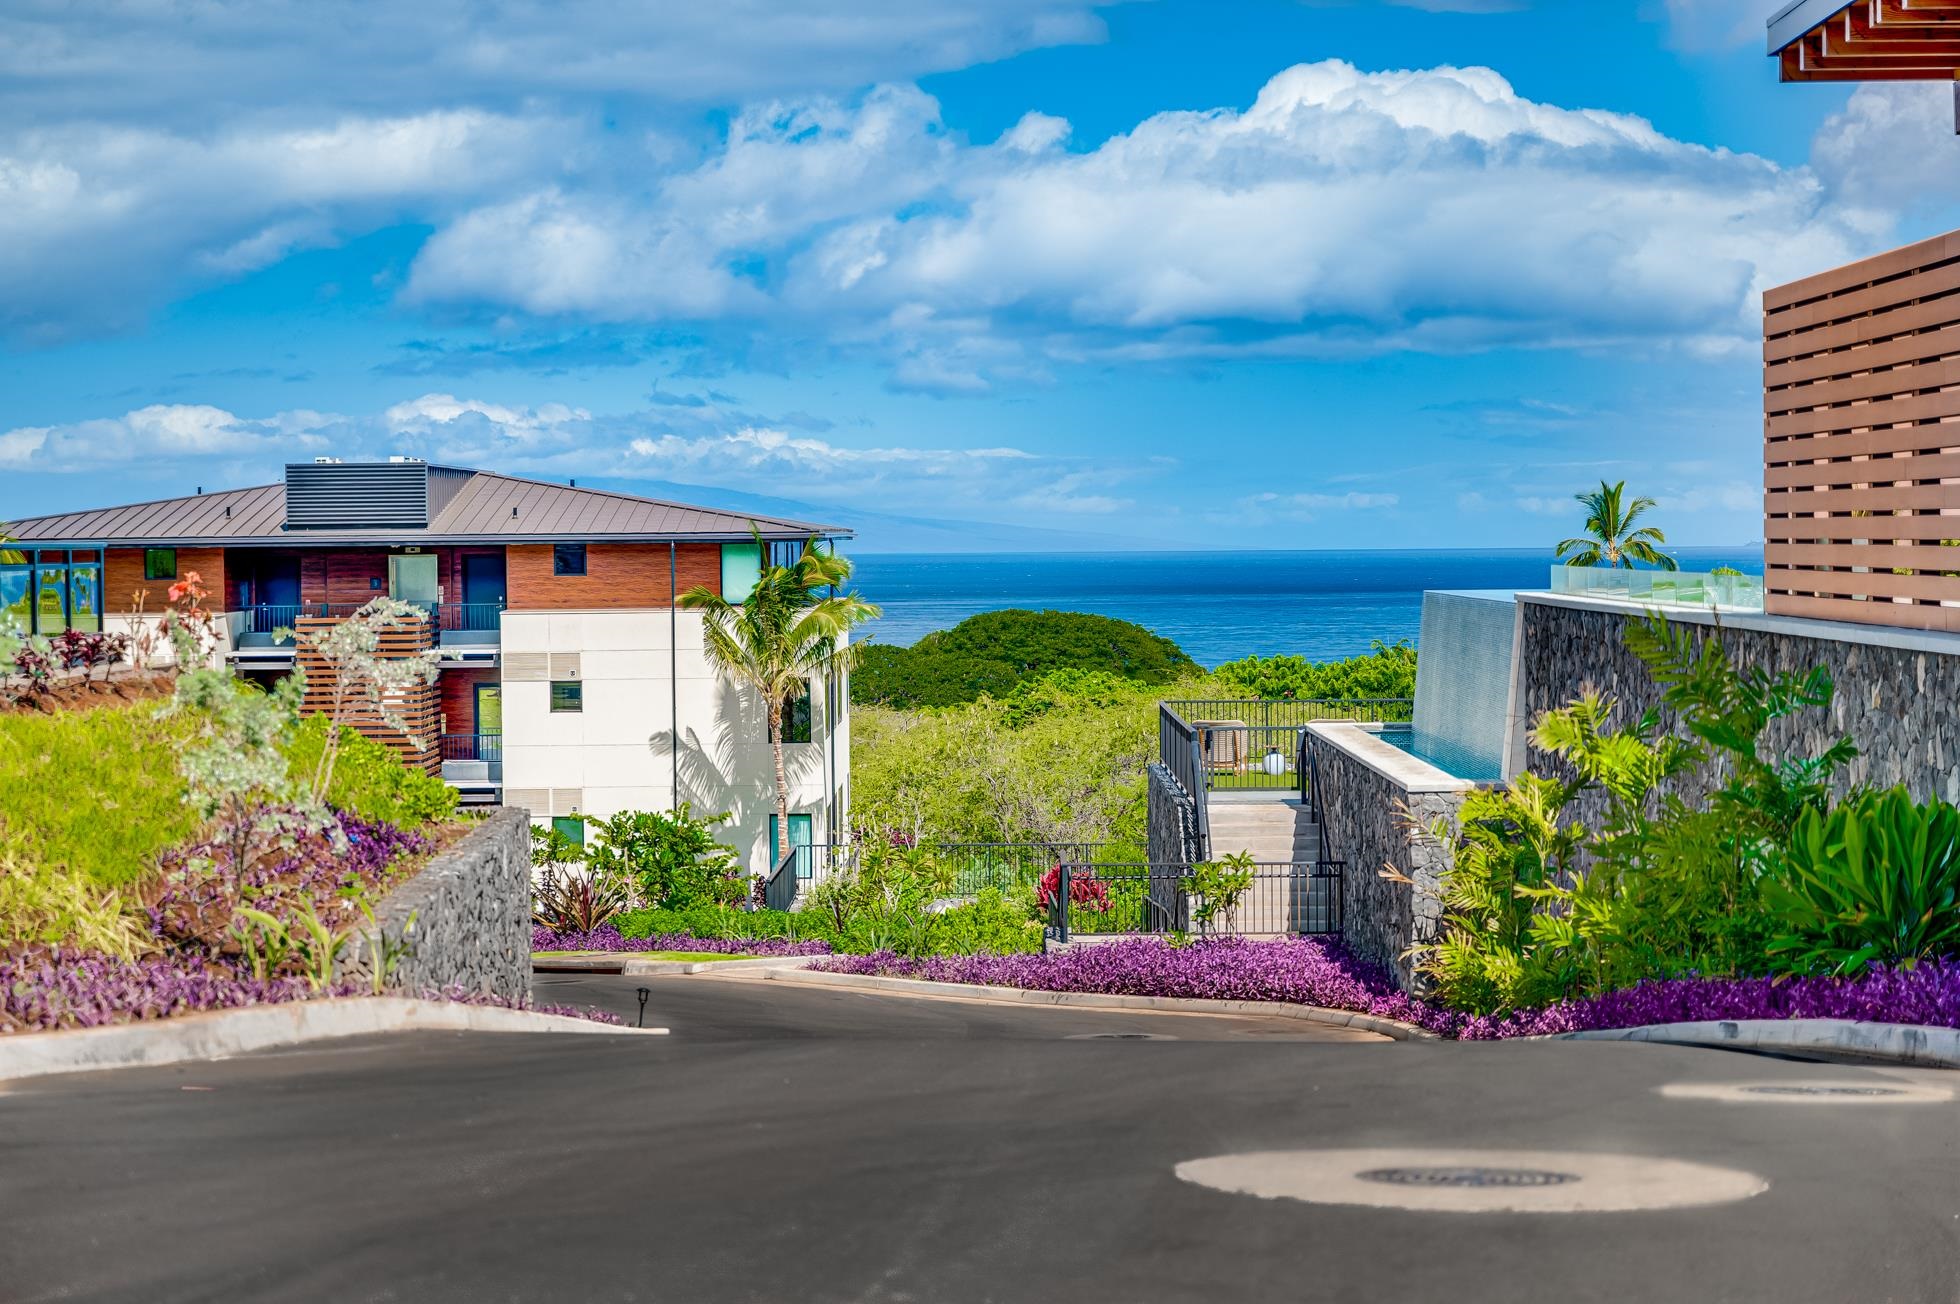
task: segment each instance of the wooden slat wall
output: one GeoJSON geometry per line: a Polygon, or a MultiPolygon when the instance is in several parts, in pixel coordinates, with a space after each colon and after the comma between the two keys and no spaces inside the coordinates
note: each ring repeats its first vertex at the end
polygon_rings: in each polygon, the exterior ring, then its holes
{"type": "MultiPolygon", "coordinates": [[[[135,594],[140,591],[148,592],[144,609],[152,614],[166,610],[172,579],[144,580],[144,549],[110,548],[105,551],[103,587],[104,610],[112,612],[133,612],[135,594]]],[[[215,612],[226,610],[227,594],[224,550],[213,547],[182,547],[177,550],[177,577],[196,571],[208,594],[204,606],[215,612]]]]}
{"type": "MultiPolygon", "coordinates": [[[[383,722],[371,707],[357,708],[350,725],[365,736],[380,741],[397,751],[405,765],[436,775],[440,769],[440,733],[442,728],[438,684],[431,683],[417,687],[399,701],[398,708],[421,746],[414,746],[406,735],[383,722]]],[[[320,636],[339,622],[332,618],[301,616],[296,623],[296,664],[307,674],[303,712],[325,712],[331,709],[332,671],[309,645],[308,638],[320,636]]],[[[379,653],[381,657],[406,658],[428,651],[433,645],[433,632],[427,620],[393,627],[383,634],[379,653]]]]}
{"type": "Polygon", "coordinates": [[[1955,232],[1767,291],[1764,300],[1765,605],[1770,613],[1924,629],[1960,631],[1960,232],[1955,232]]]}

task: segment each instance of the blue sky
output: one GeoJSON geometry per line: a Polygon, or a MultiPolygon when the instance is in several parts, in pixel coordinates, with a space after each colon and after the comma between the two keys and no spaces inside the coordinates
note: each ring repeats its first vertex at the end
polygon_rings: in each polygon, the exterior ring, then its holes
{"type": "Polygon", "coordinates": [[[1769,4],[1736,0],[1407,0],[1090,3],[1086,0],[837,0],[817,7],[739,0],[695,8],[432,0],[413,6],[256,0],[195,10],[23,1],[0,16],[0,519],[268,480],[288,458],[401,453],[716,503],[773,505],[860,527],[863,547],[1298,547],[1533,546],[1570,532],[1572,492],[1607,476],[1662,499],[1661,523],[1682,543],[1733,544],[1758,537],[1760,289],[1956,224],[1955,140],[1944,86],[1780,86],[1762,44],[1769,4]]]}

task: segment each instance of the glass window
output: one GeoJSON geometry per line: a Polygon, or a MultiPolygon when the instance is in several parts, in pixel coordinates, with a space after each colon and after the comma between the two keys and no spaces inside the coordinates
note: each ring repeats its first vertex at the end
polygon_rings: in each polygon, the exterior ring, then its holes
{"type": "Polygon", "coordinates": [[[100,565],[83,564],[71,566],[69,628],[90,632],[99,632],[102,627],[102,615],[100,601],[100,565]]]}
{"type": "Polygon", "coordinates": [[[13,626],[21,632],[31,632],[31,609],[28,597],[31,585],[31,568],[25,564],[0,564],[0,612],[11,619],[13,626]]]}
{"type": "Polygon", "coordinates": [[[554,817],[551,821],[552,829],[574,845],[583,847],[585,823],[581,817],[574,815],[554,817]]]}
{"type": "Polygon", "coordinates": [[[550,710],[555,713],[566,712],[582,712],[582,683],[578,681],[551,681],[550,686],[550,710]]]}
{"type": "Polygon", "coordinates": [[[792,698],[785,704],[782,723],[783,741],[787,743],[808,743],[812,741],[813,708],[810,681],[804,680],[801,692],[792,698]]]}
{"type": "Polygon", "coordinates": [[[742,602],[752,593],[761,576],[760,550],[755,543],[743,544],[726,544],[721,546],[721,593],[723,598],[731,602],[742,602]]]}
{"type": "Polygon", "coordinates": [[[562,576],[582,576],[587,574],[587,563],[586,546],[582,544],[555,544],[553,551],[554,574],[562,576]]]}
{"type": "MultiPolygon", "coordinates": [[[[797,859],[796,872],[798,878],[807,879],[811,877],[814,866],[813,854],[809,849],[813,840],[813,820],[812,815],[793,813],[789,816],[788,843],[797,859]]],[[[778,843],[778,816],[772,813],[768,821],[768,844],[766,850],[766,859],[772,866],[777,863],[776,854],[778,843]]]]}
{"type": "Polygon", "coordinates": [[[801,558],[804,545],[802,541],[791,540],[789,541],[774,541],[769,544],[769,564],[774,567],[791,567],[801,558]]]}
{"type": "Polygon", "coordinates": [[[58,632],[66,627],[67,567],[62,565],[49,566],[44,564],[36,568],[35,628],[37,632],[46,633],[58,632]]]}
{"type": "Polygon", "coordinates": [[[173,580],[177,578],[177,550],[173,548],[153,548],[144,550],[144,579],[149,580],[173,580]]]}

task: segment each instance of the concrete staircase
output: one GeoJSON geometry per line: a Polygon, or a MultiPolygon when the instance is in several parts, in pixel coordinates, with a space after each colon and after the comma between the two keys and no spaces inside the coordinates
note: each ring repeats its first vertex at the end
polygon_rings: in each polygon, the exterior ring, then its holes
{"type": "Polygon", "coordinates": [[[1243,851],[1262,866],[1259,877],[1238,908],[1235,926],[1249,933],[1324,932],[1333,917],[1325,883],[1319,900],[1315,899],[1310,871],[1319,853],[1318,829],[1298,798],[1280,799],[1263,794],[1258,798],[1241,798],[1214,793],[1208,803],[1211,856],[1216,860],[1243,851]],[[1282,878],[1270,866],[1289,864],[1298,866],[1298,872],[1282,878]]]}

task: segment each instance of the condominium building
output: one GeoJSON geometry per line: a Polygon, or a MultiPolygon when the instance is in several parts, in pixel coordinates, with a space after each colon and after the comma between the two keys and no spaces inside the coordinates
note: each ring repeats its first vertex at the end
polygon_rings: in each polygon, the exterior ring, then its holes
{"type": "MultiPolygon", "coordinates": [[[[371,463],[323,459],[287,466],[282,483],[17,521],[0,549],[0,605],[25,632],[134,628],[162,611],[170,585],[195,571],[221,617],[218,657],[245,678],[275,679],[308,657],[289,632],[325,628],[382,593],[423,608],[422,626],[390,640],[390,652],[441,649],[440,677],[402,704],[414,737],[376,729],[410,764],[444,776],[471,802],[524,807],[535,821],[580,834],[579,816],[668,809],[685,800],[698,812],[730,814],[722,836],[762,872],[774,844],[775,786],[764,705],[715,671],[703,652],[703,617],[678,606],[676,596],[704,584],[735,600],[749,593],[765,563],[792,558],[813,535],[831,547],[850,532],[830,526],[741,514],[407,459],[371,463]]],[[[792,843],[833,839],[847,826],[849,725],[842,682],[812,682],[785,720],[792,843]]]]}

